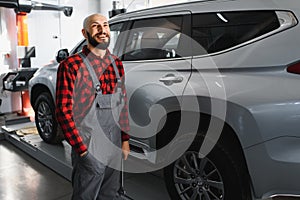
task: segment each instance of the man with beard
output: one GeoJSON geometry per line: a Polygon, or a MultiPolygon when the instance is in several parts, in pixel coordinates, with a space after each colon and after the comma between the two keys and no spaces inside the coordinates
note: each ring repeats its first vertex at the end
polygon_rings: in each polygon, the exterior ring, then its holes
{"type": "Polygon", "coordinates": [[[65,137],[68,142],[72,147],[72,166],[73,164],[72,178],[73,192],[72,199],[76,200],[83,199],[92,199],[111,200],[119,198],[117,192],[120,187],[119,174],[121,155],[126,160],[130,150],[128,141],[129,137],[127,133],[129,131],[128,110],[126,92],[124,84],[124,71],[122,62],[107,49],[110,41],[110,30],[107,18],[99,14],[94,14],[89,16],[84,20],[82,32],[87,41],[87,45],[83,47],[82,52],[71,56],[60,63],[57,74],[56,97],[56,115],[65,137]]]}

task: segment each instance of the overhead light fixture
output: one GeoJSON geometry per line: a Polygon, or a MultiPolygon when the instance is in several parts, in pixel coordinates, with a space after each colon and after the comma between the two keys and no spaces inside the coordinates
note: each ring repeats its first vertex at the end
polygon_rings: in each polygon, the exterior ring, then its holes
{"type": "Polygon", "coordinates": [[[17,8],[18,6],[18,0],[0,0],[0,7],[11,8],[17,8]]]}
{"type": "Polygon", "coordinates": [[[73,7],[69,6],[63,6],[50,4],[38,2],[37,1],[25,0],[19,0],[19,5],[17,9],[18,12],[23,12],[30,13],[32,9],[33,10],[46,10],[59,11],[63,11],[64,15],[69,17],[70,16],[71,16],[73,11],[73,7]]]}

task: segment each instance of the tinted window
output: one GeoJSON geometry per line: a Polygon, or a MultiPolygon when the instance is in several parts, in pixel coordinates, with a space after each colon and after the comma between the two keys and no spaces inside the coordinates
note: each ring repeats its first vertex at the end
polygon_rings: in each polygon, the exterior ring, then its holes
{"type": "Polygon", "coordinates": [[[280,26],[278,21],[277,16],[274,11],[243,11],[241,12],[224,12],[216,13],[194,14],[192,17],[192,38],[203,48],[196,48],[194,44],[194,55],[200,55],[208,53],[212,53],[227,49],[262,35],[271,31],[279,27],[280,26]]]}
{"type": "Polygon", "coordinates": [[[82,41],[76,48],[75,46],[75,49],[70,53],[73,54],[80,52],[82,50],[83,46],[87,44],[86,40],[82,41]]]}
{"type": "Polygon", "coordinates": [[[159,59],[179,57],[181,56],[178,53],[181,40],[182,22],[183,16],[175,16],[173,17],[167,17],[155,18],[139,20],[134,21],[127,42],[124,56],[123,60],[132,60],[155,59],[159,59]]]}
{"type": "Polygon", "coordinates": [[[115,47],[116,41],[117,43],[118,36],[119,36],[124,24],[125,23],[117,23],[119,24],[114,24],[110,25],[110,43],[109,47],[108,47],[110,51],[114,54],[117,54],[115,47]]]}

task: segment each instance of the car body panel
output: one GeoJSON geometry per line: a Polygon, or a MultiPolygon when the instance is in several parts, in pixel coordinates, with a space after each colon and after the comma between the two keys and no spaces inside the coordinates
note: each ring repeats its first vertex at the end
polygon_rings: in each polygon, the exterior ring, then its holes
{"type": "Polygon", "coordinates": [[[55,61],[54,63],[43,67],[38,70],[37,71],[34,75],[33,78],[30,79],[29,84],[29,91],[31,102],[32,106],[33,105],[32,96],[34,96],[36,91],[33,91],[37,85],[47,87],[50,92],[51,96],[52,94],[53,99],[55,99],[55,93],[56,81],[58,65],[55,61]]]}
{"type": "Polygon", "coordinates": [[[150,138],[159,132],[158,127],[161,120],[166,114],[174,110],[169,107],[161,107],[164,105],[157,104],[163,100],[172,97],[176,97],[177,104],[180,104],[182,94],[191,74],[191,58],[189,59],[168,60],[158,61],[152,61],[147,63],[139,62],[123,62],[126,72],[126,85],[127,93],[130,98],[129,102],[130,124],[132,137],[138,137],[145,144],[152,148],[155,148],[155,138],[150,138]],[[160,79],[169,75],[173,75],[182,78],[182,81],[178,83],[172,83],[169,85],[160,81],[160,79]],[[152,141],[147,139],[148,138],[154,139],[152,141]],[[151,76],[147,75],[151,73],[151,76]]]}

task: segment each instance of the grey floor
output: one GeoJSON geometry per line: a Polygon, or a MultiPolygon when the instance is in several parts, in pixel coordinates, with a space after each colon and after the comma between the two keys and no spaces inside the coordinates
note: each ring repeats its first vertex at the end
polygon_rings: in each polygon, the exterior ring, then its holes
{"type": "Polygon", "coordinates": [[[0,143],[0,200],[65,200],[70,199],[70,196],[72,189],[70,182],[65,179],[46,167],[6,141],[2,140],[0,143]]]}
{"type": "MultiPolygon", "coordinates": [[[[22,151],[18,148],[2,138],[0,132],[0,200],[69,200],[71,196],[72,190],[71,183],[65,178],[61,176],[22,151]]],[[[143,174],[132,174],[126,173],[125,175],[124,186],[128,195],[135,200],[148,200],[159,199],[166,200],[170,199],[165,188],[161,171],[143,174]]]]}
{"type": "MultiPolygon", "coordinates": [[[[29,156],[5,140],[1,140],[0,143],[0,199],[3,200],[70,200],[72,190],[71,183],[67,180],[39,162],[29,156]]],[[[169,198],[165,190],[164,185],[159,173],[140,174],[126,174],[124,183],[127,194],[133,199],[144,200],[148,200],[159,199],[168,200],[169,198]]]]}

